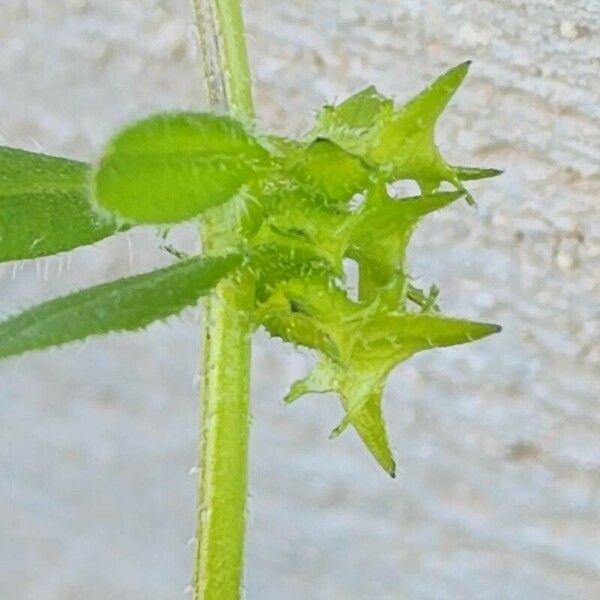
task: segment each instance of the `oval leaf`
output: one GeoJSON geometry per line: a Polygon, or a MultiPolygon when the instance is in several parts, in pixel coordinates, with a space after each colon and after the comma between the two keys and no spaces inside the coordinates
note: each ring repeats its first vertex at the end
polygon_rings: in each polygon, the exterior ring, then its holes
{"type": "Polygon", "coordinates": [[[126,222],[156,224],[174,223],[192,218],[208,208],[224,203],[234,196],[243,184],[269,163],[269,153],[245,131],[241,124],[229,117],[198,113],[175,113],[155,116],[139,122],[119,133],[106,148],[95,173],[95,200],[100,208],[115,214],[126,222]]]}
{"type": "Polygon", "coordinates": [[[89,166],[84,163],[11,148],[0,147],[0,262],[36,258],[70,250],[79,246],[91,244],[115,233],[119,230],[114,219],[103,219],[92,209],[88,199],[89,166]]]}
{"type": "Polygon", "coordinates": [[[12,318],[0,323],[0,359],[33,350],[37,350],[113,331],[127,331],[139,329],[155,321],[178,313],[186,307],[194,304],[200,296],[205,295],[226,275],[241,262],[239,255],[229,255],[225,257],[204,258],[197,257],[184,260],[173,265],[144,274],[121,279],[94,287],[60,298],[49,301],[27,310],[12,318]]]}

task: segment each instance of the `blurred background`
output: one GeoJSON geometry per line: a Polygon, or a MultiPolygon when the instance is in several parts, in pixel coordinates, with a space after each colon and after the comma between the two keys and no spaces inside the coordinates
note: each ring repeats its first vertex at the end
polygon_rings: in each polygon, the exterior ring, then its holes
{"type": "MultiPolygon", "coordinates": [[[[326,438],[341,413],[335,397],[307,397],[287,409],[279,402],[292,380],[308,371],[314,358],[257,334],[253,362],[253,419],[246,593],[248,600],[416,599],[589,600],[600,597],[600,8],[597,0],[343,0],[247,0],[246,12],[260,123],[277,131],[300,132],[309,124],[315,109],[371,83],[403,102],[445,69],[469,58],[474,60],[470,75],[440,124],[439,142],[450,162],[506,168],[503,177],[470,186],[479,201],[477,211],[461,203],[426,221],[411,246],[412,271],[419,285],[439,284],[444,312],[502,323],[504,333],[471,346],[422,354],[397,370],[387,386],[385,411],[400,470],[397,480],[386,478],[350,431],[333,443],[326,438]]],[[[192,557],[188,542],[194,529],[195,463],[198,412],[196,368],[199,352],[199,311],[188,311],[182,319],[152,326],[146,333],[116,336],[11,360],[0,365],[0,597],[7,600],[167,600],[185,597],[192,557]]],[[[204,99],[188,0],[3,0],[0,6],[0,134],[5,144],[88,160],[95,158],[105,139],[127,121],[164,108],[204,108],[204,99]]],[[[152,230],[139,230],[60,257],[32,263],[0,265],[0,314],[5,315],[45,298],[169,261],[152,230]]],[[[192,227],[173,230],[168,240],[184,250],[195,247],[192,227]]]]}

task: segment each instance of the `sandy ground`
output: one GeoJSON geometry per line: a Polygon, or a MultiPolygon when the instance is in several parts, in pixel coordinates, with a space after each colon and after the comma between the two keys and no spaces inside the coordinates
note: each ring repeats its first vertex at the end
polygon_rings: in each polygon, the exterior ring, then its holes
{"type": "MultiPolygon", "coordinates": [[[[317,106],[371,82],[404,100],[440,71],[467,58],[475,58],[471,76],[442,124],[441,146],[457,162],[505,167],[503,178],[472,187],[480,201],[477,212],[460,205],[430,220],[417,236],[412,252],[413,273],[421,284],[439,283],[446,312],[500,322],[504,334],[470,347],[427,353],[398,369],[387,388],[386,413],[401,472],[395,482],[382,475],[351,432],[332,443],[326,437],[341,413],[334,398],[313,396],[285,409],[279,402],[291,380],[309,370],[312,358],[257,335],[253,363],[253,426],[246,593],[247,599],[586,600],[600,597],[600,84],[600,6],[596,1],[446,0],[435,1],[374,0],[251,0],[247,9],[261,123],[285,131],[301,131],[317,106]]],[[[144,334],[117,336],[0,364],[0,598],[8,600],[161,600],[182,598],[189,579],[195,481],[189,472],[195,461],[199,313],[190,310],[182,320],[153,326],[144,334]]],[[[186,0],[4,0],[0,5],[0,134],[7,144],[87,159],[95,157],[104,139],[124,122],[162,108],[203,107],[190,15],[186,0]]],[[[0,312],[5,315],[43,298],[167,261],[150,229],[110,240],[64,258],[0,267],[0,312]]],[[[182,227],[170,235],[183,248],[193,247],[193,231],[182,227]]]]}

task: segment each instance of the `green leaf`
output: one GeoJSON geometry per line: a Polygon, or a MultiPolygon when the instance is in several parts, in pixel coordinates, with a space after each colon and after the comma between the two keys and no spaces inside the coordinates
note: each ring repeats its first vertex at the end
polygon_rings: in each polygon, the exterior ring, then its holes
{"type": "Polygon", "coordinates": [[[322,113],[319,120],[323,125],[327,125],[330,129],[340,131],[344,129],[363,130],[370,129],[381,116],[385,112],[393,109],[393,101],[379,93],[375,86],[370,86],[351,96],[337,106],[327,106],[322,113]]]}
{"type": "Polygon", "coordinates": [[[361,300],[373,300],[375,296],[387,296],[386,301],[392,310],[402,306],[407,289],[407,276],[405,262],[406,249],[415,228],[421,218],[450,204],[462,196],[463,192],[440,192],[412,198],[392,199],[382,186],[370,191],[365,204],[349,224],[350,235],[347,256],[357,261],[360,266],[359,288],[361,300]]]}
{"type": "Polygon", "coordinates": [[[370,185],[370,173],[362,160],[346,152],[334,143],[324,140],[319,140],[306,146],[293,148],[282,162],[281,168],[270,171],[269,176],[250,186],[248,196],[253,199],[252,206],[256,209],[253,221],[256,227],[247,229],[247,239],[252,246],[273,245],[286,246],[307,253],[320,256],[331,263],[332,268],[341,270],[341,263],[347,240],[340,237],[345,221],[353,214],[349,203],[354,194],[365,189],[370,185]]]}
{"type": "MultiPolygon", "coordinates": [[[[346,415],[332,433],[335,438],[349,425],[353,426],[369,450],[384,469],[393,476],[394,466],[381,410],[381,395],[386,378],[393,368],[417,352],[429,349],[471,342],[500,331],[496,325],[443,317],[435,313],[425,312],[421,313],[393,312],[380,303],[361,304],[351,301],[340,288],[314,277],[302,280],[292,280],[279,287],[276,294],[264,308],[264,316],[277,315],[271,319],[264,317],[262,321],[269,332],[285,340],[319,350],[323,354],[314,371],[307,377],[293,384],[285,400],[289,403],[305,393],[334,391],[339,394],[346,415]]],[[[429,299],[423,296],[423,304],[433,304],[437,292],[434,288],[429,299]]]]}
{"type": "Polygon", "coordinates": [[[323,137],[330,139],[348,151],[364,156],[367,152],[375,129],[380,122],[390,116],[393,111],[393,101],[380,94],[373,85],[353,95],[337,106],[325,106],[318,115],[316,126],[308,135],[313,138],[323,137]]]}
{"type": "Polygon", "coordinates": [[[292,168],[293,173],[304,183],[312,187],[317,195],[323,195],[327,203],[337,203],[348,202],[354,194],[363,191],[369,183],[369,169],[360,158],[346,151],[332,141],[325,139],[317,139],[299,152],[295,153],[292,168]]]}
{"type": "Polygon", "coordinates": [[[303,286],[302,280],[317,277],[327,282],[336,274],[329,263],[311,249],[287,244],[265,243],[257,245],[247,252],[247,268],[256,280],[256,297],[258,301],[264,301],[273,295],[279,286],[291,284],[290,280],[303,286]]]}
{"type": "Polygon", "coordinates": [[[477,180],[499,176],[503,173],[504,170],[492,168],[482,168],[458,166],[451,167],[457,178],[463,181],[477,180]]]}
{"type": "Polygon", "coordinates": [[[318,323],[311,317],[302,313],[302,309],[292,301],[288,306],[279,310],[272,308],[264,312],[259,320],[272,337],[278,337],[285,341],[309,348],[318,350],[329,356],[337,356],[337,347],[325,329],[320,327],[318,323]]]}
{"type": "Polygon", "coordinates": [[[383,469],[393,478],[395,477],[396,467],[392,452],[390,446],[382,410],[382,389],[375,389],[365,402],[361,409],[356,411],[352,416],[351,423],[354,428],[371,454],[383,469]]]}
{"type": "Polygon", "coordinates": [[[323,358],[308,376],[293,383],[284,401],[289,404],[304,394],[313,393],[337,392],[347,414],[340,424],[332,431],[331,438],[335,438],[351,423],[367,448],[378,463],[391,477],[395,477],[395,462],[391,451],[381,408],[383,381],[382,373],[359,372],[350,370],[331,360],[323,358]]]}
{"type": "MultiPolygon", "coordinates": [[[[346,150],[360,156],[371,166],[378,167],[388,182],[404,179],[414,179],[419,185],[423,193],[435,191],[443,180],[449,182],[458,189],[463,190],[462,181],[491,177],[501,174],[497,169],[483,169],[451,166],[444,160],[435,143],[435,128],[439,118],[467,74],[470,61],[455,67],[440,77],[421,93],[399,110],[394,111],[392,101],[380,95],[373,87],[365,89],[338,106],[327,106],[318,114],[316,127],[308,134],[314,138],[320,136],[330,139],[346,150]]],[[[474,203],[467,191],[466,198],[469,203],[474,203]]]]}
{"type": "Polygon", "coordinates": [[[0,359],[16,355],[32,350],[38,350],[114,331],[130,331],[139,329],[155,321],[178,313],[186,307],[195,304],[199,297],[206,294],[225,276],[240,263],[240,255],[229,255],[225,257],[206,258],[198,257],[184,260],[167,267],[144,274],[121,279],[94,287],[38,305],[0,323],[0,359]]]}
{"type": "Polygon", "coordinates": [[[450,70],[435,81],[421,93],[398,111],[382,125],[367,156],[368,160],[388,168],[395,179],[414,179],[428,191],[435,188],[442,180],[457,182],[451,168],[443,159],[435,143],[434,137],[436,122],[467,74],[470,62],[466,62],[450,70]]]}
{"type": "Polygon", "coordinates": [[[423,290],[420,289],[411,284],[407,285],[407,298],[414,304],[420,307],[422,312],[440,312],[440,307],[436,304],[436,300],[439,294],[439,290],[435,284],[431,286],[429,293],[426,295],[423,290]]]}
{"type": "Polygon", "coordinates": [[[88,200],[90,170],[88,165],[80,162],[0,146],[0,261],[31,259],[58,253],[96,242],[119,231],[116,221],[109,218],[102,218],[93,211],[88,200]]]}
{"type": "MultiPolygon", "coordinates": [[[[381,396],[384,381],[391,370],[416,352],[427,349],[471,342],[498,332],[500,328],[494,325],[440,317],[423,314],[417,315],[402,314],[366,320],[355,340],[348,363],[337,365],[326,359],[316,378],[322,390],[336,390],[339,394],[347,414],[331,434],[335,437],[344,431],[349,424],[353,426],[369,450],[384,469],[393,475],[393,464],[381,408],[381,396]],[[325,373],[330,377],[328,382],[325,373]]],[[[302,384],[297,384],[294,393],[302,393],[302,384]]],[[[314,391],[304,386],[306,391],[314,391]]]]}
{"type": "Polygon", "coordinates": [[[126,222],[158,224],[174,223],[195,217],[208,208],[227,202],[251,179],[270,164],[270,154],[236,121],[229,117],[198,113],[174,113],[150,117],[127,128],[116,136],[108,145],[95,172],[95,198],[99,207],[113,213],[126,222]]]}
{"type": "Polygon", "coordinates": [[[394,200],[373,208],[366,206],[364,210],[357,214],[353,228],[351,240],[352,244],[363,247],[365,252],[373,252],[374,246],[390,237],[402,239],[411,232],[419,220],[426,215],[447,206],[465,194],[461,191],[455,192],[440,192],[426,195],[394,200]]]}
{"type": "MultiPolygon", "coordinates": [[[[502,329],[497,325],[444,317],[438,314],[424,313],[417,314],[400,313],[377,315],[364,320],[353,337],[348,372],[352,378],[362,378],[366,373],[366,379],[372,378],[369,387],[374,387],[381,376],[385,377],[395,366],[421,351],[473,342],[498,332],[502,329]]],[[[356,381],[349,388],[352,398],[348,400],[348,416],[341,428],[352,421],[352,414],[360,410],[369,397],[365,394],[357,394],[356,390],[361,388],[356,381]]]]}
{"type": "Polygon", "coordinates": [[[405,359],[417,352],[434,348],[451,346],[476,341],[493,334],[498,333],[501,329],[498,325],[444,317],[438,314],[424,313],[414,314],[408,313],[378,315],[365,321],[360,329],[360,333],[353,351],[362,358],[378,361],[392,359],[395,363],[405,359]]]}

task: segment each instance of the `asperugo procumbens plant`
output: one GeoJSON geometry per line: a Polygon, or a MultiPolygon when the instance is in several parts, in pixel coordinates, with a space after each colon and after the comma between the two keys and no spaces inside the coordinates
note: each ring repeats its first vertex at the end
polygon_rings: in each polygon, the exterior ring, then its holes
{"type": "Polygon", "coordinates": [[[291,344],[315,350],[320,360],[312,373],[291,386],[286,403],[310,392],[337,392],[345,414],[332,433],[333,437],[352,426],[380,466],[393,477],[395,469],[382,414],[382,393],[389,371],[419,351],[474,341],[499,331],[499,326],[443,316],[436,302],[437,288],[425,292],[412,285],[405,252],[412,233],[422,218],[463,198],[473,202],[463,182],[498,175],[498,170],[452,166],[442,157],[433,139],[436,122],[468,72],[469,62],[451,69],[404,106],[397,107],[372,86],[320,111],[311,130],[297,140],[261,132],[255,127],[240,8],[237,0],[220,0],[197,6],[211,101],[230,111],[162,113],[131,124],[116,135],[93,165],[10,148],[0,148],[0,260],[7,261],[33,259],[71,250],[140,225],[163,226],[196,219],[200,226],[203,250],[199,255],[175,258],[168,267],[110,282],[35,306],[0,323],[0,358],[4,358],[114,331],[135,330],[180,312],[205,296],[205,347],[198,524],[193,588],[195,599],[233,599],[239,596],[242,568],[247,451],[250,336],[259,327],[291,344]],[[350,295],[342,266],[345,258],[358,263],[358,297],[350,295]],[[396,197],[389,185],[402,180],[416,180],[422,194],[411,197],[396,197]]]}

